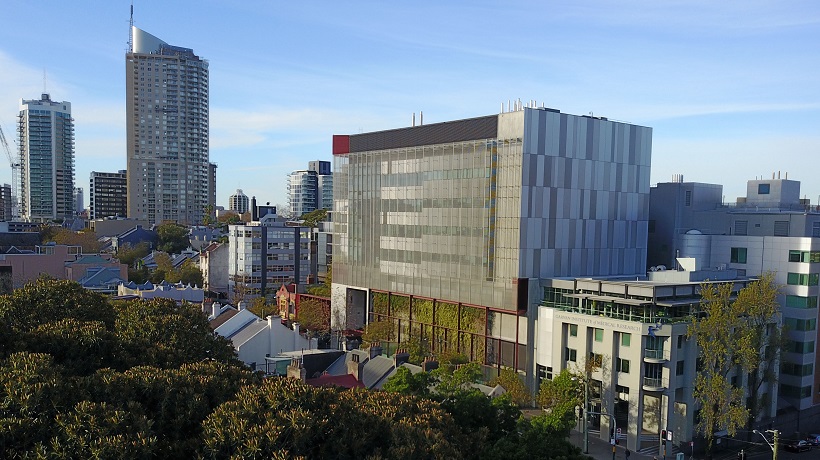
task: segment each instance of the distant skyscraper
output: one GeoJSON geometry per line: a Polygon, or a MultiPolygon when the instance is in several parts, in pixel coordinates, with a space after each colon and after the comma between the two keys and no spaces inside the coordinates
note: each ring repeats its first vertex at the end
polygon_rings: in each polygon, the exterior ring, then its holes
{"type": "Polygon", "coordinates": [[[212,179],[216,169],[209,161],[209,133],[208,62],[195,55],[192,49],[170,45],[136,27],[132,27],[132,51],[126,54],[127,98],[127,201],[128,217],[145,219],[152,223],[159,223],[166,220],[195,225],[202,222],[206,205],[214,203],[215,183],[212,179]]]}
{"type": "Polygon", "coordinates": [[[330,161],[313,160],[309,162],[309,169],[293,171],[288,178],[288,199],[290,212],[293,217],[298,217],[306,213],[319,209],[331,210],[333,204],[332,179],[330,161]]]}
{"type": "Polygon", "coordinates": [[[49,94],[43,93],[40,100],[22,100],[18,120],[19,151],[21,163],[21,216],[24,220],[41,222],[74,216],[74,131],[70,102],[57,102],[51,100],[49,94]]]}
{"type": "Polygon", "coordinates": [[[243,192],[241,189],[237,189],[235,194],[229,197],[229,210],[237,212],[238,214],[242,214],[249,211],[249,200],[247,196],[243,192]]]}
{"type": "Polygon", "coordinates": [[[89,217],[92,219],[98,219],[108,217],[125,217],[127,214],[127,203],[126,196],[127,192],[126,177],[126,170],[121,170],[115,173],[92,171],[90,175],[90,196],[89,217]]]}
{"type": "Polygon", "coordinates": [[[3,184],[0,188],[0,221],[12,221],[12,208],[13,204],[12,197],[12,186],[9,184],[3,184]]]}
{"type": "Polygon", "coordinates": [[[75,201],[74,213],[77,215],[81,214],[84,210],[84,191],[82,187],[75,187],[74,189],[75,201]]]}

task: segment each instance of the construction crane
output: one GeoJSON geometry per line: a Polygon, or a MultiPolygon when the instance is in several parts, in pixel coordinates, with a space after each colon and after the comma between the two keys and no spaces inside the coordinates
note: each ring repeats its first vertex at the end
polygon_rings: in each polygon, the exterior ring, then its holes
{"type": "Polygon", "coordinates": [[[4,134],[1,125],[0,128],[0,141],[8,159],[12,174],[12,182],[11,201],[12,215],[11,217],[15,219],[19,217],[20,201],[19,203],[20,173],[21,164],[19,161],[15,161],[15,157],[12,153],[7,140],[4,134]]]}

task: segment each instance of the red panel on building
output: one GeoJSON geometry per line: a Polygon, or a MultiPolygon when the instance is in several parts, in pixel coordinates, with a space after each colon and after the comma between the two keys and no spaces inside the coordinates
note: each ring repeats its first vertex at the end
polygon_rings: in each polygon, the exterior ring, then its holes
{"type": "Polygon", "coordinates": [[[332,143],[333,152],[332,150],[333,155],[346,154],[350,152],[350,139],[349,135],[333,135],[333,145],[332,143]]]}

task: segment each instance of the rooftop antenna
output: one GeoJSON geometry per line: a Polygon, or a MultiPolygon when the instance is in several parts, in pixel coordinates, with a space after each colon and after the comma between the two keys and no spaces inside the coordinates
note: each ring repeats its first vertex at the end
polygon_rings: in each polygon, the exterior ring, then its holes
{"type": "Polygon", "coordinates": [[[133,4],[133,0],[132,1],[130,7],[130,21],[128,46],[128,50],[132,52],[133,52],[133,25],[134,27],[133,14],[134,8],[133,4]]]}
{"type": "Polygon", "coordinates": [[[47,81],[46,70],[44,67],[43,74],[43,94],[47,94],[47,81]]]}

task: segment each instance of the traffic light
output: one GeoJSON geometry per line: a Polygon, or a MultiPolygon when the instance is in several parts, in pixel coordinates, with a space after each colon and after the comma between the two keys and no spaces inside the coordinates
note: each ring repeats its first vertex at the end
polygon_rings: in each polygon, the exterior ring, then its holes
{"type": "Polygon", "coordinates": [[[661,440],[665,441],[667,438],[667,429],[666,431],[665,429],[661,431],[661,440]]]}

